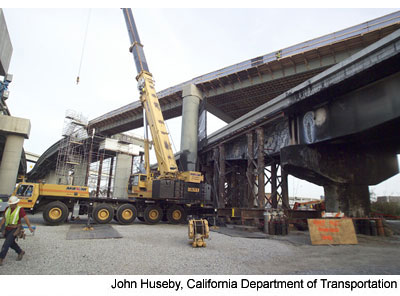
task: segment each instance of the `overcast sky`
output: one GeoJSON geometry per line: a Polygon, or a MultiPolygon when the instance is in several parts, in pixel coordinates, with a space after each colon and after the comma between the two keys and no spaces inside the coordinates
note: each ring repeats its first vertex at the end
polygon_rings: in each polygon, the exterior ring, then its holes
{"type": "MultiPolygon", "coordinates": [[[[78,110],[91,119],[137,100],[139,96],[136,87],[136,70],[132,56],[128,50],[130,43],[121,9],[3,9],[14,51],[9,71],[15,76],[10,86],[10,97],[7,102],[12,115],[30,119],[32,128],[29,140],[25,140],[24,149],[40,155],[60,138],[66,109],[78,110]],[[88,31],[80,75],[80,84],[76,84],[82,53],[86,26],[90,14],[88,31]]],[[[156,89],[160,91],[203,74],[265,54],[391,13],[397,9],[374,9],[134,9],[133,12],[149,66],[156,82],[156,89]]],[[[290,195],[318,197],[323,194],[323,189],[291,178],[289,185],[290,195]]],[[[377,194],[400,194],[396,185],[400,180],[397,176],[373,189],[377,194]]],[[[176,149],[180,147],[180,118],[167,121],[176,149]]],[[[222,123],[216,120],[209,120],[209,133],[221,127],[222,123]]]]}

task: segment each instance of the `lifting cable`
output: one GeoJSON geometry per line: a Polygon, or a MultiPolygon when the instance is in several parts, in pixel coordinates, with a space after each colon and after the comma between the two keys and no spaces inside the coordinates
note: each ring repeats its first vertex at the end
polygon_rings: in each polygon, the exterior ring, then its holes
{"type": "Polygon", "coordinates": [[[86,29],[84,37],[83,45],[81,55],[80,63],[78,73],[76,80],[77,85],[78,84],[80,79],[80,73],[83,59],[84,53],[86,42],[88,30],[90,19],[91,13],[91,9],[89,9],[87,20],[86,29]]]}

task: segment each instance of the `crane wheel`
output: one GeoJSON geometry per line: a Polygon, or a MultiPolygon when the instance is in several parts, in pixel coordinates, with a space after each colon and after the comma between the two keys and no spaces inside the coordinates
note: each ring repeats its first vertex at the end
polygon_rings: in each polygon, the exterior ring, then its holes
{"type": "Polygon", "coordinates": [[[147,224],[155,224],[159,222],[162,219],[163,213],[162,209],[158,206],[154,205],[151,205],[147,206],[144,212],[144,219],[147,224]]]}
{"type": "Polygon", "coordinates": [[[99,224],[106,224],[110,222],[113,218],[114,214],[114,210],[112,206],[104,203],[105,204],[99,204],[94,207],[93,211],[92,216],[95,222],[99,224]]]}
{"type": "Polygon", "coordinates": [[[43,213],[43,217],[46,222],[50,225],[57,225],[61,224],[65,222],[68,216],[69,211],[67,206],[62,202],[60,201],[54,201],[45,206],[43,213]]]}
{"type": "Polygon", "coordinates": [[[167,210],[167,218],[169,222],[169,223],[174,224],[185,223],[186,221],[186,213],[183,207],[182,206],[174,205],[167,210]]]}
{"type": "Polygon", "coordinates": [[[118,207],[116,214],[117,219],[120,224],[129,224],[133,223],[137,216],[137,211],[136,207],[130,204],[122,204],[122,205],[118,207]]]}

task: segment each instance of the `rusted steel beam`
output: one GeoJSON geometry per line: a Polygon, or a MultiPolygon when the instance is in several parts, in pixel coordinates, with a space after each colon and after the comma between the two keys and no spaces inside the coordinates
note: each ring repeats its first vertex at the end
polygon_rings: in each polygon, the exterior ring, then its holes
{"type": "Polygon", "coordinates": [[[275,163],[272,163],[271,166],[271,194],[272,204],[272,208],[277,208],[278,204],[277,195],[277,167],[275,163]]]}
{"type": "Polygon", "coordinates": [[[263,128],[258,128],[256,129],[257,139],[257,147],[258,145],[257,154],[257,162],[258,184],[258,203],[260,208],[264,208],[265,204],[265,188],[264,181],[265,183],[264,172],[265,165],[264,156],[264,132],[263,128]]]}
{"type": "Polygon", "coordinates": [[[219,146],[219,193],[219,200],[218,204],[220,208],[224,208],[225,206],[225,173],[226,169],[225,160],[225,148],[223,144],[222,144],[220,145],[219,146]]]}
{"type": "Polygon", "coordinates": [[[231,197],[230,204],[234,207],[238,207],[239,205],[238,198],[239,194],[237,186],[238,182],[237,183],[238,176],[235,170],[234,170],[230,177],[230,181],[229,188],[230,186],[231,197]]]}
{"type": "Polygon", "coordinates": [[[263,214],[265,210],[263,208],[259,208],[257,209],[241,209],[241,215],[242,219],[251,219],[256,218],[261,219],[263,218],[263,214]]]}
{"type": "MultiPolygon", "coordinates": [[[[110,162],[109,178],[108,180],[107,197],[110,197],[111,189],[112,177],[114,162],[114,158],[112,155],[110,162]]],[[[133,157],[132,158],[133,160],[133,157]]]]}
{"type": "MultiPolygon", "coordinates": [[[[86,171],[85,182],[85,186],[88,186],[89,175],[90,173],[90,167],[92,160],[93,141],[93,137],[92,137],[89,148],[89,152],[87,162],[86,171]]],[[[93,131],[92,132],[93,134],[93,131]]]]}
{"type": "Polygon", "coordinates": [[[99,195],[100,190],[100,186],[102,174],[102,169],[104,157],[104,153],[100,153],[99,167],[98,172],[97,186],[96,191],[96,197],[100,196],[99,195]]]}
{"type": "Polygon", "coordinates": [[[248,187],[247,194],[247,201],[246,206],[251,207],[254,205],[255,196],[254,193],[254,163],[254,156],[253,137],[253,133],[250,131],[247,135],[247,161],[248,159],[247,166],[247,173],[246,171],[248,187]]]}
{"type": "Polygon", "coordinates": [[[215,207],[219,207],[219,202],[218,204],[219,198],[219,185],[218,187],[219,179],[219,161],[218,163],[219,155],[219,150],[218,148],[214,148],[213,151],[214,167],[213,180],[214,198],[214,205],[215,207]]]}
{"type": "Polygon", "coordinates": [[[232,208],[219,208],[217,212],[218,216],[221,217],[231,217],[247,219],[251,219],[256,218],[263,219],[263,214],[265,210],[266,209],[254,208],[238,208],[234,207],[232,208]]]}

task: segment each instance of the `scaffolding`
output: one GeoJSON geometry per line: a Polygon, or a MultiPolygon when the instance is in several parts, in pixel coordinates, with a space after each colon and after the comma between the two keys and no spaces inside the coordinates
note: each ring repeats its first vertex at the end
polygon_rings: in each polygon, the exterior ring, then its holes
{"type": "Polygon", "coordinates": [[[68,110],[67,109],[62,132],[62,138],[60,142],[59,147],[56,165],[57,184],[74,185],[84,185],[85,181],[85,174],[83,173],[87,164],[87,147],[86,147],[88,136],[87,129],[88,119],[82,115],[82,114],[72,110],[68,110]]]}
{"type": "MultiPolygon", "coordinates": [[[[61,141],[60,141],[56,165],[56,175],[58,184],[83,186],[88,186],[90,195],[101,198],[113,198],[114,181],[117,153],[122,153],[129,154],[133,152],[122,148],[121,146],[131,143],[139,144],[142,140],[136,136],[132,135],[122,134],[115,135],[111,139],[95,133],[88,135],[88,120],[82,114],[72,110],[67,110],[64,122],[61,141]],[[114,142],[115,147],[102,144],[102,143],[114,142]]],[[[133,157],[130,166],[130,172],[139,170],[142,157],[133,157]]]]}
{"type": "Polygon", "coordinates": [[[87,185],[89,188],[90,196],[94,196],[102,198],[112,198],[113,196],[114,179],[115,171],[115,152],[105,150],[100,148],[96,151],[92,151],[92,159],[89,170],[88,174],[88,178],[87,185]]]}
{"type": "MultiPolygon", "coordinates": [[[[120,191],[126,188],[127,184],[124,184],[122,188],[114,186],[118,186],[115,182],[115,175],[117,159],[117,154],[121,152],[121,145],[132,143],[134,137],[137,141],[141,140],[135,136],[131,136],[124,134],[120,134],[109,138],[103,137],[99,135],[94,135],[91,139],[92,143],[95,142],[99,145],[87,145],[90,147],[96,146],[96,149],[91,149],[90,156],[87,158],[90,159],[90,167],[87,173],[87,185],[89,188],[90,196],[93,196],[101,198],[114,198],[114,189],[120,191]],[[116,146],[110,145],[110,142],[114,142],[116,146]]],[[[143,164],[141,160],[143,160],[143,154],[137,156],[132,155],[130,165],[130,174],[139,171],[143,164]]],[[[129,154],[129,150],[125,150],[125,154],[129,154]]]]}

